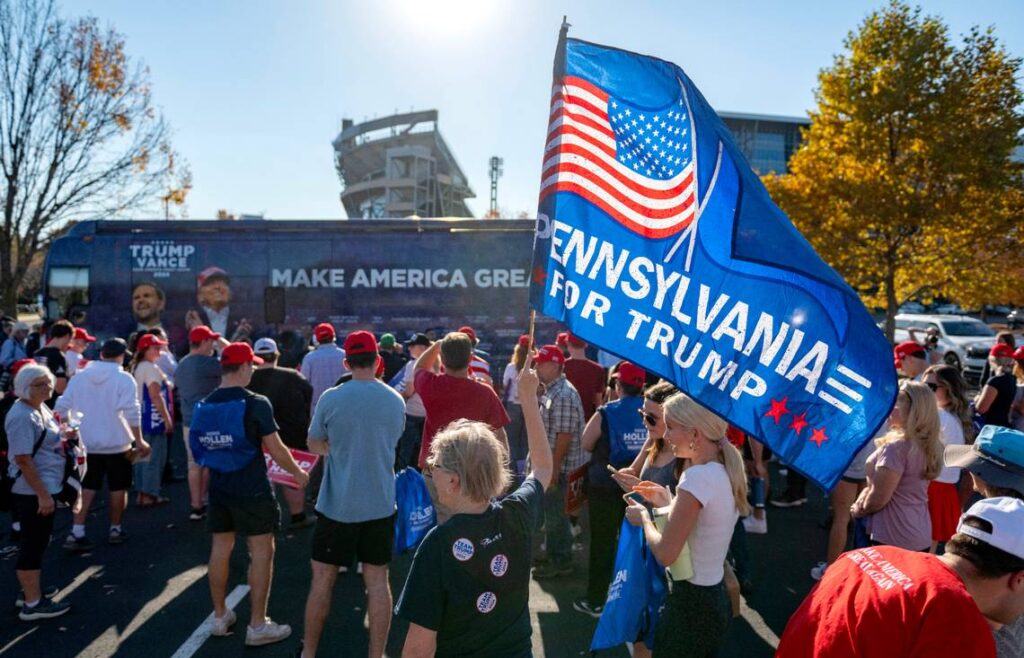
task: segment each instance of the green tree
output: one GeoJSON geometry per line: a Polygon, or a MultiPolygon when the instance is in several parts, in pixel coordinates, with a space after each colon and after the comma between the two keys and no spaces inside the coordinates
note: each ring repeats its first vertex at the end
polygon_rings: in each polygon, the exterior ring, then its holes
{"type": "Polygon", "coordinates": [[[1009,56],[991,30],[973,29],[954,45],[942,20],[895,1],[870,15],[845,39],[843,52],[820,74],[812,122],[785,175],[764,177],[771,195],[819,252],[860,293],[867,306],[886,309],[886,333],[892,339],[896,309],[907,300],[942,295],[968,305],[1007,300],[1010,289],[1024,285],[1017,262],[1024,230],[1024,191],[1021,165],[1009,159],[1024,129],[1021,90],[1017,83],[1022,60],[1009,56]]]}
{"type": "Polygon", "coordinates": [[[53,0],[0,0],[0,220],[0,306],[9,313],[15,310],[18,289],[36,255],[45,250],[55,233],[70,220],[117,216],[160,206],[182,208],[192,181],[188,171],[170,145],[169,128],[152,103],[148,69],[131,62],[125,52],[125,40],[115,31],[101,29],[94,17],[66,20],[58,16],[53,0]]]}

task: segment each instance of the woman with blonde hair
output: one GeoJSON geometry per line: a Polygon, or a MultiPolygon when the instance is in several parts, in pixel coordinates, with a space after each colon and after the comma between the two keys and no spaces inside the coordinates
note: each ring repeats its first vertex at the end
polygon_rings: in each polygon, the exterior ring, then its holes
{"type": "Polygon", "coordinates": [[[676,457],[689,460],[689,466],[682,472],[674,498],[667,488],[648,481],[637,484],[634,489],[656,507],[655,515],[668,511],[663,532],[658,530],[646,506],[631,500],[625,514],[631,524],[642,527],[651,552],[661,565],[672,565],[679,558],[685,544],[689,544],[692,574],[687,580],[671,580],[669,595],[657,627],[653,656],[712,656],[716,653],[731,615],[731,608],[724,582],[724,564],[734,528],[739,517],[750,513],[747,497],[747,478],[741,454],[726,438],[727,423],[682,392],[667,399],[663,405],[666,428],[665,438],[676,457]]]}
{"type": "Polygon", "coordinates": [[[907,380],[902,384],[890,417],[890,432],[875,441],[876,449],[868,458],[865,470],[867,485],[850,509],[853,519],[866,518],[870,539],[873,545],[885,544],[916,551],[928,551],[932,541],[932,530],[928,507],[928,484],[939,476],[943,464],[938,407],[935,396],[926,384],[907,380]]]}
{"type": "Polygon", "coordinates": [[[553,458],[539,410],[537,392],[539,381],[529,356],[518,378],[518,391],[525,420],[532,471],[519,488],[501,500],[496,500],[509,486],[508,453],[485,423],[457,420],[438,433],[431,442],[425,473],[433,479],[439,502],[453,513],[447,521],[431,530],[418,548],[395,613],[410,623],[402,654],[406,658],[447,655],[530,656],[532,644],[529,602],[532,556],[532,534],[543,514],[544,491],[552,480],[553,458]]]}

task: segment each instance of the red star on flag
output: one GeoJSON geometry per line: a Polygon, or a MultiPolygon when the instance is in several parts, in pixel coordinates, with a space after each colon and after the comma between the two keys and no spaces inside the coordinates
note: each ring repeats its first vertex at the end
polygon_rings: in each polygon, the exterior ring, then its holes
{"type": "Polygon", "coordinates": [[[812,430],[812,435],[808,440],[815,442],[819,448],[822,443],[828,439],[825,433],[825,428],[818,428],[812,430]]]}
{"type": "Polygon", "coordinates": [[[534,283],[538,285],[544,285],[544,282],[548,275],[545,269],[539,266],[538,266],[533,269],[532,278],[534,283]]]}
{"type": "Polygon", "coordinates": [[[795,431],[799,437],[801,430],[808,426],[806,419],[807,412],[798,415],[794,415],[794,419],[788,428],[795,430],[795,431]]]}
{"type": "Polygon", "coordinates": [[[773,418],[777,426],[782,416],[791,413],[786,406],[786,404],[788,397],[784,397],[781,401],[771,400],[771,409],[764,414],[764,416],[773,418]]]}

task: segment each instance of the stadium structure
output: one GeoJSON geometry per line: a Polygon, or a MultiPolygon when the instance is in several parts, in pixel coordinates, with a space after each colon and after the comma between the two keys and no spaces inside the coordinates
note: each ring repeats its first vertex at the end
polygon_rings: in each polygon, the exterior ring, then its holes
{"type": "Polygon", "coordinates": [[[350,119],[343,119],[341,132],[333,141],[336,169],[343,185],[340,199],[348,217],[370,219],[406,217],[473,217],[465,201],[475,197],[466,177],[439,131],[437,110],[423,110],[375,119],[356,124],[350,119]]]}

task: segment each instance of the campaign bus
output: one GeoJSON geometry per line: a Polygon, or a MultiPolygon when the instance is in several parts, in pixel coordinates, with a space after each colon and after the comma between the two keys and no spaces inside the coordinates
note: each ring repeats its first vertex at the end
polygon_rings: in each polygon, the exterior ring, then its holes
{"type": "MultiPolygon", "coordinates": [[[[357,328],[392,333],[401,341],[414,332],[426,332],[438,337],[467,323],[477,331],[481,348],[492,352],[495,360],[507,357],[528,324],[528,295],[534,222],[526,220],[394,220],[289,221],[271,220],[207,221],[148,221],[104,220],[78,223],[53,243],[48,254],[43,283],[43,305],[47,319],[66,318],[101,338],[128,335],[157,323],[165,329],[176,352],[187,351],[187,328],[201,321],[230,338],[280,337],[288,332],[307,339],[316,323],[331,322],[340,337],[357,328]]],[[[540,328],[545,335],[556,330],[545,325],[540,328]]]]}

